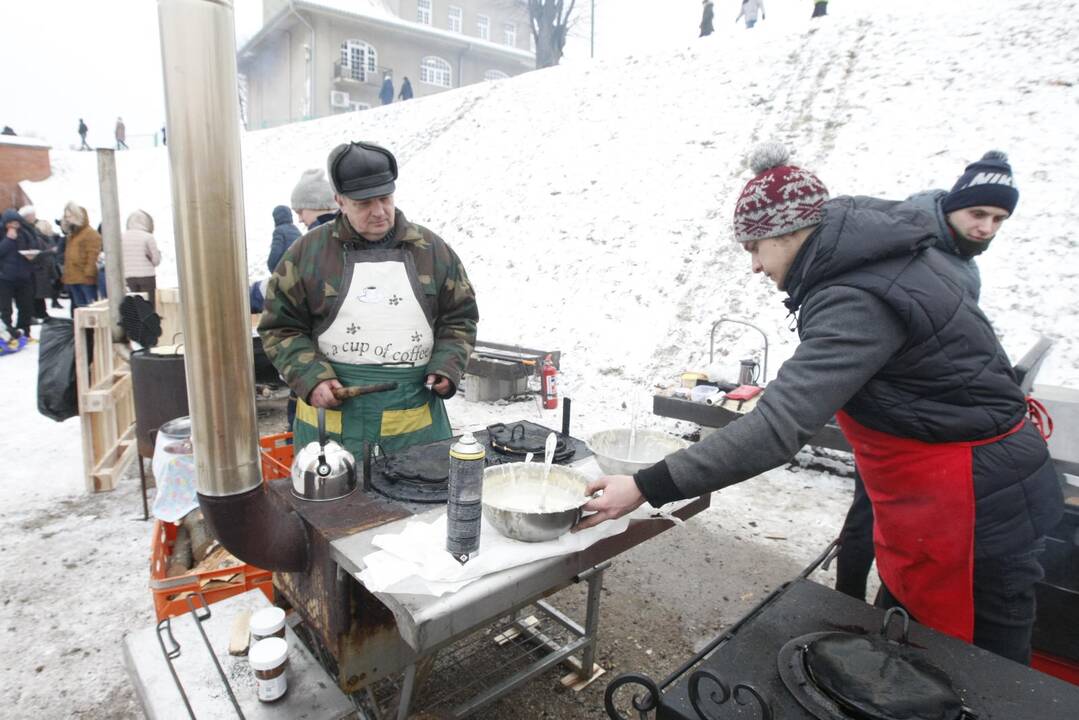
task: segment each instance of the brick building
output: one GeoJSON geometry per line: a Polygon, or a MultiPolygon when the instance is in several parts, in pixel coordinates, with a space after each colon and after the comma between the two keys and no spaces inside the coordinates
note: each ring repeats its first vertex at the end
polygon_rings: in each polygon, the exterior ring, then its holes
{"type": "Polygon", "coordinates": [[[0,134],[0,209],[12,207],[17,208],[29,203],[29,199],[18,185],[23,181],[42,181],[51,176],[51,167],[49,154],[50,146],[40,140],[0,134]]]}

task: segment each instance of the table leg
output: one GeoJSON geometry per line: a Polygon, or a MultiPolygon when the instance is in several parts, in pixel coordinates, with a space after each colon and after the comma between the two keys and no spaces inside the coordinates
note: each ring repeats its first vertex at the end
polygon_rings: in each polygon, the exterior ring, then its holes
{"type": "MultiPolygon", "coordinates": [[[[582,659],[582,680],[587,680],[593,676],[595,654],[597,647],[597,636],[603,576],[605,570],[609,563],[605,563],[594,568],[587,573],[588,592],[586,605],[585,634],[589,641],[583,650],[582,659]]],[[[581,574],[583,580],[585,574],[581,574]]]]}

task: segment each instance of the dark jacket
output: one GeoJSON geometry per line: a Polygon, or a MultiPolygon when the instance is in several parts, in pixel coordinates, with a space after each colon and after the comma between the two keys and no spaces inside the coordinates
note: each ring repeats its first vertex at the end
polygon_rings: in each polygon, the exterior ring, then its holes
{"type": "Polygon", "coordinates": [[[706,2],[704,5],[702,19],[700,25],[700,37],[711,35],[714,31],[713,21],[714,17],[714,6],[712,2],[706,2]]]}
{"type": "Polygon", "coordinates": [[[293,222],[293,216],[291,211],[287,206],[279,205],[273,209],[273,217],[276,226],[273,232],[270,252],[268,259],[268,270],[273,272],[284,253],[302,234],[293,222]]]}
{"type": "Polygon", "coordinates": [[[407,100],[413,98],[414,95],[411,83],[409,79],[405,78],[402,84],[399,96],[400,100],[407,100]]]}
{"type": "Polygon", "coordinates": [[[393,102],[394,98],[394,87],[391,79],[388,77],[383,80],[379,95],[382,104],[389,104],[393,102]]]}
{"type": "MultiPolygon", "coordinates": [[[[638,486],[653,505],[718,489],[762,473],[787,461],[841,408],[863,425],[892,435],[934,443],[986,439],[1003,433],[1025,418],[1025,402],[1004,352],[948,255],[930,247],[938,234],[935,218],[910,204],[842,196],[826,203],[824,220],[800,251],[787,275],[788,308],[797,313],[800,345],[765,391],[755,410],[693,446],[636,475],[638,486]]],[[[974,448],[975,554],[997,557],[1026,547],[1058,522],[1062,509],[1061,488],[1044,442],[1028,422],[1023,430],[1001,441],[974,448]]]]}
{"type": "Polygon", "coordinates": [[[10,209],[4,211],[0,219],[0,280],[14,283],[31,281],[33,277],[33,263],[22,255],[20,251],[43,249],[37,238],[36,232],[27,226],[17,211],[10,209]],[[14,221],[20,222],[16,239],[8,238],[6,227],[8,223],[14,221]]]}
{"type": "Polygon", "coordinates": [[[329,223],[334,221],[337,215],[336,211],[319,215],[316,219],[308,228],[308,232],[309,232],[324,224],[329,223]]]}
{"type": "Polygon", "coordinates": [[[974,259],[960,256],[955,241],[955,235],[941,207],[941,200],[948,192],[944,190],[938,189],[921,192],[909,197],[908,201],[917,207],[934,216],[938,226],[936,247],[951,256],[953,264],[960,270],[964,278],[966,286],[976,301],[980,299],[981,280],[979,269],[974,259]]]}

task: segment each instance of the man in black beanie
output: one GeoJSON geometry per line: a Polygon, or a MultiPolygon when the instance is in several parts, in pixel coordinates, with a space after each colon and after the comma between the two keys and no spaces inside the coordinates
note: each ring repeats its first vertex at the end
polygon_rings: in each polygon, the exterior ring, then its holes
{"type": "MultiPolygon", "coordinates": [[[[965,288],[977,302],[980,297],[980,273],[974,258],[986,250],[1005,220],[1012,216],[1018,201],[1018,192],[1006,153],[994,150],[986,153],[980,160],[968,165],[949,191],[938,189],[921,192],[910,197],[907,201],[936,217],[939,227],[937,247],[945,252],[961,271],[960,275],[967,283],[965,288]]],[[[836,589],[860,600],[865,600],[868,575],[874,559],[872,508],[860,479],[856,477],[854,497],[847,514],[841,534],[842,543],[837,559],[836,589]]]]}
{"type": "Polygon", "coordinates": [[[956,258],[965,276],[970,278],[969,290],[977,302],[980,295],[980,274],[973,258],[986,250],[1003,223],[1014,213],[1019,195],[1006,154],[1000,151],[988,151],[980,160],[968,165],[950,191],[930,190],[912,196],[907,200],[936,217],[941,230],[937,247],[956,258]]]}

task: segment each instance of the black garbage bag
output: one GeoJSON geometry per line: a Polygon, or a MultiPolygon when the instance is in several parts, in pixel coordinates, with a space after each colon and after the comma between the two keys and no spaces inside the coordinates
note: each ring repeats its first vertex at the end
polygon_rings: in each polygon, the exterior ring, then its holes
{"type": "Polygon", "coordinates": [[[42,327],[39,346],[38,391],[38,408],[40,413],[59,422],[78,415],[78,404],[75,361],[74,328],[71,319],[53,317],[46,320],[42,327]]]}

